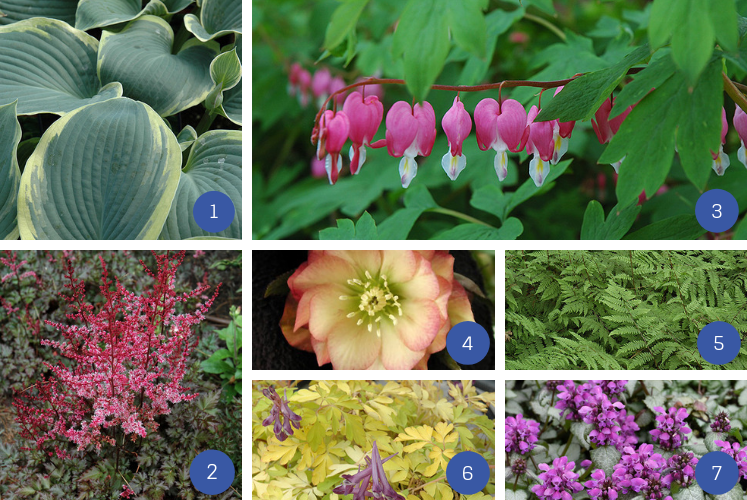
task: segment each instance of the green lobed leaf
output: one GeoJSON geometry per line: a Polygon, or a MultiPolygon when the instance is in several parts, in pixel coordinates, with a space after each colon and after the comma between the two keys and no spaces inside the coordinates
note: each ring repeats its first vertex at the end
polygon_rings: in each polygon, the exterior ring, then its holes
{"type": "Polygon", "coordinates": [[[406,239],[415,223],[425,210],[421,208],[404,208],[397,211],[378,225],[378,238],[384,240],[402,240],[406,239]]]}
{"type": "Polygon", "coordinates": [[[505,219],[512,210],[530,198],[537,195],[542,194],[550,190],[554,185],[553,181],[563,174],[570,164],[572,160],[565,160],[554,166],[550,166],[550,173],[545,180],[541,187],[537,187],[531,178],[527,179],[514,193],[504,193],[508,198],[504,215],[505,219]]]}
{"type": "Polygon", "coordinates": [[[520,236],[523,231],[523,225],[519,219],[512,217],[507,219],[500,228],[473,223],[460,224],[433,237],[434,240],[514,240],[520,236]]]}
{"type": "Polygon", "coordinates": [[[354,226],[352,219],[337,219],[337,228],[328,228],[324,229],[319,232],[320,239],[325,240],[372,240],[379,239],[375,222],[369,213],[365,211],[354,226]]]}
{"type": "Polygon", "coordinates": [[[614,118],[622,113],[630,106],[636,103],[642,99],[653,89],[659,87],[673,75],[676,70],[676,67],[673,60],[666,49],[661,49],[657,54],[664,52],[663,57],[652,58],[651,62],[639,73],[635,75],[632,81],[625,86],[615,99],[615,104],[612,109],[610,115],[610,119],[614,118]]]}
{"type": "Polygon", "coordinates": [[[241,0],[201,0],[200,5],[200,16],[199,20],[194,14],[187,14],[184,19],[186,29],[192,33],[201,41],[205,42],[230,33],[242,34],[242,5],[241,0]]]}
{"type": "Polygon", "coordinates": [[[78,0],[3,0],[0,4],[0,12],[5,15],[0,16],[0,26],[7,25],[23,20],[37,17],[44,18],[58,19],[72,25],[75,21],[76,11],[78,4],[78,0]]]}
{"type": "Polygon", "coordinates": [[[241,132],[232,130],[211,130],[199,137],[193,145],[179,180],[179,185],[170,208],[166,221],[158,239],[182,239],[205,236],[242,239],[242,163],[241,132]],[[194,219],[192,212],[196,200],[203,194],[210,191],[219,191],[227,195],[232,200],[236,213],[235,218],[227,229],[217,233],[209,233],[199,227],[194,219]]]}
{"type": "Polygon", "coordinates": [[[713,25],[713,20],[722,20],[726,15],[715,14],[715,19],[711,18],[711,13],[717,6],[706,0],[655,0],[651,13],[651,20],[649,26],[649,39],[653,50],[661,46],[671,37],[672,57],[685,74],[690,85],[694,85],[712,55],[716,38],[716,31],[725,30],[724,38],[731,43],[736,30],[736,14],[732,14],[731,26],[717,26],[713,25]]]}
{"type": "Polygon", "coordinates": [[[404,54],[405,76],[407,87],[417,101],[423,101],[429,93],[430,88],[442,70],[451,45],[449,39],[447,14],[443,4],[444,0],[409,0],[404,9],[393,38],[392,54],[396,59],[404,54]]]}
{"type": "Polygon", "coordinates": [[[17,101],[12,103],[0,106],[0,157],[0,239],[13,240],[18,239],[19,233],[17,221],[17,201],[21,175],[16,155],[18,146],[22,135],[21,128],[16,116],[17,101]]]}
{"type": "Polygon", "coordinates": [[[144,15],[151,15],[164,16],[176,13],[184,9],[194,2],[191,0],[151,0],[143,7],[141,0],[80,0],[74,17],[75,27],[81,30],[88,30],[112,25],[133,20],[144,15]]]}
{"type": "Polygon", "coordinates": [[[335,10],[326,29],[325,38],[323,45],[323,49],[330,50],[335,48],[342,43],[349,34],[355,30],[358,20],[364,8],[368,4],[369,0],[344,0],[335,10]]]}
{"type": "Polygon", "coordinates": [[[711,22],[715,29],[716,39],[721,47],[730,52],[737,52],[739,35],[737,18],[738,17],[734,0],[709,0],[708,4],[709,8],[709,13],[711,22]]]}
{"type": "Polygon", "coordinates": [[[581,231],[581,240],[619,240],[627,233],[634,223],[642,207],[635,205],[631,205],[621,211],[615,206],[610,212],[605,221],[604,209],[601,204],[595,200],[591,200],[587,206],[584,216],[581,231]]]}
{"type": "Polygon", "coordinates": [[[722,123],[722,99],[723,86],[721,74],[721,61],[715,58],[700,77],[692,93],[684,100],[681,112],[680,123],[677,131],[676,142],[682,166],[689,180],[700,190],[704,189],[712,170],[712,158],[711,151],[718,151],[721,139],[722,123]]]}
{"type": "Polygon", "coordinates": [[[510,197],[505,196],[499,187],[491,184],[478,187],[474,192],[470,200],[470,205],[475,208],[494,215],[503,220],[506,210],[507,203],[510,197]]]}
{"type": "Polygon", "coordinates": [[[96,57],[100,42],[82,31],[74,29],[64,22],[52,19],[35,18],[0,27],[0,80],[0,106],[18,100],[17,114],[24,115],[43,113],[52,113],[60,115],[89,104],[122,96],[122,86],[118,83],[111,83],[102,87],[96,72],[96,57]]]}
{"type": "Polygon", "coordinates": [[[129,23],[120,33],[102,32],[97,64],[98,73],[102,82],[122,82],[124,96],[148,103],[162,116],[169,116],[204,101],[213,86],[209,67],[220,50],[216,42],[202,43],[193,38],[183,45],[177,54],[172,54],[174,36],[171,26],[162,19],[154,16],[145,16],[129,23]]]}
{"type": "Polygon", "coordinates": [[[52,124],[45,132],[23,171],[18,202],[18,216],[20,235],[24,239],[155,239],[161,231],[179,183],[181,151],[176,138],[164,121],[146,104],[125,98],[117,98],[84,107],[67,114],[52,124]]]}
{"type": "Polygon", "coordinates": [[[536,121],[546,121],[557,119],[562,122],[591,119],[603,101],[609,98],[612,92],[622,80],[629,68],[649,57],[649,49],[646,44],[635,49],[616,64],[605,69],[589,73],[577,78],[564,87],[562,91],[552,99],[549,105],[545,106],[537,117],[536,121]]]}
{"type": "Polygon", "coordinates": [[[484,9],[482,0],[448,0],[447,5],[448,10],[447,14],[452,35],[456,44],[463,49],[471,53],[480,58],[485,58],[486,52],[487,30],[487,24],[482,11],[484,9]]]}
{"type": "Polygon", "coordinates": [[[695,215],[678,215],[646,226],[639,230],[628,235],[623,239],[630,240],[651,240],[655,239],[668,240],[693,240],[705,234],[706,230],[700,226],[695,215]]]}

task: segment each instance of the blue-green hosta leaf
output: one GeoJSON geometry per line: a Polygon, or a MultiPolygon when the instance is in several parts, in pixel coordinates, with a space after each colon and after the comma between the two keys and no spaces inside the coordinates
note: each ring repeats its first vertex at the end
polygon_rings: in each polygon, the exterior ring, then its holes
{"type": "MultiPolygon", "coordinates": [[[[217,110],[218,113],[227,118],[234,123],[240,126],[242,125],[242,86],[240,80],[238,84],[229,90],[223,92],[222,100],[222,104],[217,110]]],[[[240,64],[242,60],[242,35],[237,35],[234,46],[240,64]]]]}
{"type": "Polygon", "coordinates": [[[200,18],[198,19],[194,14],[187,14],[184,19],[186,28],[200,40],[205,41],[230,33],[242,33],[242,15],[241,0],[202,0],[201,4],[200,18]]]}
{"type": "MultiPolygon", "coordinates": [[[[241,79],[241,63],[237,54],[236,48],[235,48],[216,57],[211,64],[210,69],[211,78],[214,84],[213,88],[205,100],[205,106],[212,112],[217,112],[224,116],[227,116],[223,105],[225,96],[225,92],[229,91],[237,86],[241,79]]],[[[240,100],[240,94],[238,96],[240,100]]]]}
{"type": "Polygon", "coordinates": [[[0,106],[0,239],[16,240],[19,235],[17,220],[17,199],[21,175],[16,156],[16,150],[21,138],[21,129],[16,116],[16,102],[0,106]]]}
{"type": "Polygon", "coordinates": [[[74,24],[78,0],[3,0],[0,3],[0,10],[4,15],[0,20],[0,26],[7,25],[23,20],[38,17],[50,18],[64,21],[70,25],[74,24]]]}
{"type": "Polygon", "coordinates": [[[169,116],[204,101],[213,86],[209,71],[210,64],[220,51],[216,42],[202,43],[194,38],[185,43],[177,54],[172,54],[174,35],[171,26],[162,19],[154,16],[144,16],[130,23],[118,34],[106,31],[102,33],[100,48],[98,55],[98,73],[103,82],[122,82],[124,96],[147,103],[162,116],[169,116]]]}
{"type": "Polygon", "coordinates": [[[196,130],[190,125],[186,125],[177,135],[177,140],[179,143],[182,152],[186,151],[194,142],[197,138],[196,130]]]}
{"type": "Polygon", "coordinates": [[[203,237],[241,238],[242,196],[242,167],[241,132],[229,130],[213,130],[204,134],[194,143],[186,164],[183,169],[178,188],[167,220],[160,235],[160,239],[181,239],[203,237]],[[201,229],[195,221],[192,212],[194,204],[198,197],[209,191],[220,191],[229,196],[233,203],[236,211],[235,219],[226,230],[216,233],[210,233],[201,229]]]}
{"type": "Polygon", "coordinates": [[[141,0],[80,0],[75,17],[75,25],[77,29],[86,30],[130,21],[144,15],[156,15],[163,16],[181,11],[191,4],[194,0],[151,0],[143,9],[141,0]]]}
{"type": "Polygon", "coordinates": [[[122,87],[119,83],[113,82],[102,87],[96,72],[96,60],[99,41],[59,20],[36,18],[17,22],[0,28],[0,106],[18,100],[17,114],[22,115],[41,113],[52,113],[60,115],[88,104],[122,96],[122,87]]]}
{"type": "Polygon", "coordinates": [[[118,98],[87,106],[67,114],[55,122],[43,135],[35,151],[28,160],[22,175],[18,206],[18,218],[21,237],[25,239],[156,239],[162,229],[179,182],[181,158],[181,151],[176,138],[161,117],[146,104],[125,98],[118,98]]]}

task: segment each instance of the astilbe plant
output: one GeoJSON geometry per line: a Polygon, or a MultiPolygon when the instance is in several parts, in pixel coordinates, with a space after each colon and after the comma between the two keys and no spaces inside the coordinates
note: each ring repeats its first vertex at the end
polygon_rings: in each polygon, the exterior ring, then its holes
{"type": "Polygon", "coordinates": [[[22,437],[34,442],[36,449],[68,459],[72,454],[71,443],[80,451],[93,448],[98,452],[107,444],[116,448],[116,463],[118,469],[120,450],[126,447],[126,438],[133,442],[158,430],[157,416],[171,413],[169,405],[194,399],[199,394],[190,394],[182,384],[188,356],[197,343],[192,335],[194,326],[201,322],[218,293],[219,285],[211,297],[199,302],[209,287],[205,284],[187,293],[177,294],[175,287],[175,275],[184,258],[184,252],[155,255],[156,267],[152,270],[140,260],[144,272],[154,280],[138,294],[128,290],[110,275],[103,258],[99,255],[102,276],[99,291],[103,301],[92,303],[87,300],[84,281],[75,277],[75,268],[69,259],[65,265],[65,292],[60,294],[68,306],[67,323],[45,322],[60,332],[64,340],[42,340],[40,344],[54,348],[64,360],[54,364],[44,362],[48,375],[42,375],[34,385],[19,393],[14,402],[22,437]],[[198,302],[191,312],[178,313],[181,305],[195,298],[198,302]]]}

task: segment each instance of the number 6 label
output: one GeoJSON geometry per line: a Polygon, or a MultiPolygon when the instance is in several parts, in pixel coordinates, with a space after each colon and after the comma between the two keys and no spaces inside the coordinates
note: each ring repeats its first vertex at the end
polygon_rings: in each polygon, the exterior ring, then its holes
{"type": "Polygon", "coordinates": [[[454,490],[463,495],[468,495],[477,493],[484,489],[488,482],[490,475],[490,469],[488,463],[482,456],[475,452],[469,451],[465,451],[459,453],[452,457],[447,466],[446,473],[446,477],[450,487],[454,490]]]}
{"type": "Polygon", "coordinates": [[[464,321],[452,327],[446,338],[446,347],[449,354],[456,362],[462,365],[473,365],[484,359],[490,348],[490,338],[484,328],[480,325],[474,322],[468,321],[464,321]]]}
{"type": "Polygon", "coordinates": [[[234,480],[235,476],[235,469],[231,460],[225,453],[215,450],[207,450],[196,456],[190,465],[189,473],[192,483],[196,489],[202,493],[209,495],[215,495],[223,493],[230,487],[234,480]]]}

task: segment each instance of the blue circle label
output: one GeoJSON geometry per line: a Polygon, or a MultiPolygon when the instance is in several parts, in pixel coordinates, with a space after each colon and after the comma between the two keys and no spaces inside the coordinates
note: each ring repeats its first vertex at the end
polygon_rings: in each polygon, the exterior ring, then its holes
{"type": "Polygon", "coordinates": [[[468,495],[478,493],[487,485],[490,474],[490,469],[488,463],[482,456],[475,452],[469,451],[465,451],[459,453],[452,457],[447,466],[446,477],[449,484],[452,489],[463,495],[468,495]]]}
{"type": "Polygon", "coordinates": [[[210,495],[215,495],[220,494],[227,490],[233,482],[235,475],[235,470],[234,465],[231,460],[225,453],[215,450],[208,450],[201,453],[195,457],[190,466],[190,478],[195,488],[202,493],[210,495]]]}
{"type": "Polygon", "coordinates": [[[722,495],[732,490],[737,483],[739,474],[738,467],[734,459],[726,453],[718,451],[708,453],[701,458],[697,464],[695,470],[695,477],[696,481],[702,490],[713,495],[722,495]]]}
{"type": "Polygon", "coordinates": [[[451,357],[458,363],[464,365],[472,365],[477,363],[485,357],[490,347],[490,339],[485,329],[480,325],[471,321],[464,321],[452,327],[447,335],[446,344],[447,350],[451,357]]]}
{"type": "Polygon", "coordinates": [[[222,231],[228,228],[234,219],[235,215],[235,207],[230,197],[223,193],[218,191],[210,191],[201,195],[196,201],[193,207],[193,216],[195,221],[201,229],[208,232],[215,233],[222,231]]]}
{"type": "Polygon", "coordinates": [[[718,321],[706,325],[699,333],[697,342],[698,350],[701,356],[708,362],[715,365],[722,365],[730,362],[735,359],[739,352],[741,347],[741,338],[739,333],[734,326],[726,322],[718,321]]]}
{"type": "Polygon", "coordinates": [[[732,194],[724,190],[718,189],[712,189],[702,194],[699,198],[696,204],[695,211],[696,217],[701,226],[708,231],[718,233],[729,230],[736,222],[738,217],[739,211],[738,203],[732,194]]]}

